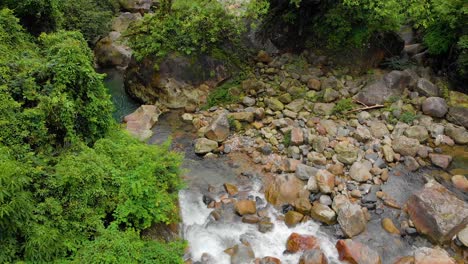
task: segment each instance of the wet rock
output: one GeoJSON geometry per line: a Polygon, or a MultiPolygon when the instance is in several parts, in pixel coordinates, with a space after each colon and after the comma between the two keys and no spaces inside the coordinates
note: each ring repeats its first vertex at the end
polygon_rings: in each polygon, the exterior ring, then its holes
{"type": "Polygon", "coordinates": [[[354,163],[357,160],[358,156],[358,148],[351,144],[350,142],[346,141],[342,141],[337,144],[334,148],[335,152],[336,152],[338,161],[342,162],[342,163],[350,165],[354,163]]]}
{"type": "Polygon", "coordinates": [[[445,99],[438,97],[429,97],[423,102],[422,107],[422,111],[427,115],[440,118],[444,117],[448,110],[448,106],[445,100],[445,99]]]}
{"type": "Polygon", "coordinates": [[[292,144],[296,146],[302,145],[304,141],[304,134],[301,128],[297,127],[293,127],[291,131],[291,144],[292,144]]]}
{"type": "Polygon", "coordinates": [[[458,144],[468,144],[468,132],[464,127],[456,126],[450,124],[445,127],[445,133],[450,137],[458,144]]]}
{"type": "Polygon", "coordinates": [[[351,238],[363,232],[366,228],[367,221],[364,214],[359,205],[346,201],[339,206],[337,219],[340,226],[346,236],[351,238]]]}
{"type": "Polygon", "coordinates": [[[126,130],[132,135],[142,141],[147,139],[152,136],[153,132],[152,133],[151,129],[158,120],[159,116],[161,112],[156,105],[143,105],[136,110],[136,111],[129,115],[128,115],[123,119],[126,124],[126,130]]]}
{"type": "Polygon", "coordinates": [[[198,154],[205,154],[213,151],[217,149],[218,147],[218,143],[215,141],[204,138],[198,138],[200,139],[196,139],[194,144],[195,146],[195,153],[198,154]]]}
{"type": "Polygon", "coordinates": [[[415,250],[414,256],[414,260],[415,260],[414,264],[456,264],[455,260],[452,259],[445,250],[437,247],[436,248],[432,248],[422,247],[424,248],[419,248],[415,250]]]}
{"type": "Polygon", "coordinates": [[[255,214],[256,212],[256,202],[251,200],[241,200],[235,203],[235,211],[241,216],[249,214],[255,214]]]}
{"type": "Polygon", "coordinates": [[[293,227],[299,223],[300,223],[304,216],[304,215],[298,212],[294,211],[288,211],[285,215],[285,224],[289,227],[293,227]]]}
{"type": "Polygon", "coordinates": [[[312,177],[315,178],[315,176],[318,171],[318,169],[304,164],[298,164],[296,168],[295,175],[298,178],[302,180],[308,180],[312,177]]]}
{"type": "Polygon", "coordinates": [[[224,186],[227,193],[232,196],[236,195],[238,193],[238,189],[237,186],[234,185],[229,183],[225,183],[224,186]]]}
{"type": "Polygon", "coordinates": [[[366,160],[363,160],[359,162],[354,162],[350,169],[349,174],[352,179],[359,182],[365,182],[370,179],[372,178],[372,174],[370,172],[372,165],[370,161],[366,160]]]}
{"type": "Polygon", "coordinates": [[[315,177],[316,179],[319,190],[323,193],[330,193],[333,191],[335,184],[335,176],[328,171],[323,169],[318,171],[315,177]]]}
{"type": "Polygon", "coordinates": [[[265,221],[260,221],[258,224],[258,228],[259,232],[264,233],[265,233],[269,232],[273,230],[274,224],[272,222],[264,220],[265,221]]]}
{"type": "Polygon", "coordinates": [[[255,255],[250,245],[240,244],[238,244],[232,248],[226,249],[225,252],[231,256],[231,264],[242,264],[249,263],[255,259],[255,255]]]}
{"type": "Polygon", "coordinates": [[[429,135],[427,129],[423,126],[417,125],[409,128],[404,132],[404,135],[410,138],[418,139],[421,143],[425,141],[429,138],[429,135]]]}
{"type": "Polygon", "coordinates": [[[300,258],[299,260],[299,264],[328,264],[328,260],[326,256],[321,250],[317,248],[318,249],[314,249],[306,251],[303,254],[300,258]]]}
{"type": "Polygon", "coordinates": [[[438,154],[429,154],[429,156],[431,160],[432,163],[437,166],[444,169],[447,169],[450,164],[452,160],[452,157],[448,155],[438,154]]]}
{"type": "Polygon", "coordinates": [[[230,127],[229,128],[228,115],[225,113],[221,113],[214,119],[207,129],[205,133],[205,135],[208,139],[220,142],[224,141],[229,135],[230,127]]]}
{"type": "Polygon", "coordinates": [[[265,192],[265,196],[268,202],[273,205],[291,204],[299,198],[300,194],[304,187],[305,183],[299,179],[295,176],[290,174],[285,174],[281,175],[277,175],[273,181],[267,185],[265,192]]]}
{"type": "Polygon", "coordinates": [[[439,243],[444,243],[450,241],[453,236],[468,224],[468,205],[459,199],[443,186],[434,181],[431,181],[425,185],[424,189],[410,196],[406,204],[407,211],[411,219],[419,233],[426,235],[434,242],[439,243]]]}
{"type": "Polygon", "coordinates": [[[336,219],[337,217],[335,211],[334,211],[329,207],[325,205],[318,202],[314,202],[312,209],[310,214],[312,218],[328,225],[331,225],[336,223],[336,219]]]}
{"type": "Polygon", "coordinates": [[[266,99],[265,101],[267,105],[271,110],[276,111],[282,111],[284,108],[284,104],[276,98],[272,97],[273,98],[266,99]]]}
{"type": "Polygon", "coordinates": [[[464,106],[454,106],[450,107],[448,112],[449,114],[447,117],[447,118],[450,122],[464,126],[466,128],[468,128],[468,107],[464,106]]]}
{"type": "Polygon", "coordinates": [[[456,188],[465,192],[468,192],[468,182],[467,178],[463,175],[454,175],[451,179],[451,180],[453,184],[456,188]]]}
{"type": "Polygon", "coordinates": [[[309,235],[303,235],[296,233],[292,233],[288,238],[286,244],[286,251],[290,253],[294,253],[304,251],[311,250],[319,247],[318,239],[313,236],[309,235]]]}
{"type": "Polygon", "coordinates": [[[407,136],[399,136],[394,139],[392,143],[393,150],[398,153],[405,156],[410,156],[415,157],[420,147],[420,145],[419,140],[406,137],[407,136]]]}
{"type": "Polygon", "coordinates": [[[281,260],[280,260],[277,258],[268,256],[266,257],[265,257],[261,259],[257,262],[254,263],[256,264],[281,264],[281,260]]]}
{"type": "Polygon", "coordinates": [[[347,261],[348,263],[359,264],[381,264],[381,259],[378,253],[365,245],[347,238],[346,240],[338,240],[336,247],[338,251],[340,261],[347,261]]]}
{"type": "Polygon", "coordinates": [[[416,86],[416,90],[420,95],[430,97],[437,97],[440,95],[440,91],[439,88],[428,80],[424,78],[420,78],[417,82],[416,86]]]}
{"type": "Polygon", "coordinates": [[[393,221],[389,218],[385,218],[383,219],[382,220],[382,226],[388,233],[395,234],[399,235],[400,233],[399,229],[394,225],[393,221]]]}

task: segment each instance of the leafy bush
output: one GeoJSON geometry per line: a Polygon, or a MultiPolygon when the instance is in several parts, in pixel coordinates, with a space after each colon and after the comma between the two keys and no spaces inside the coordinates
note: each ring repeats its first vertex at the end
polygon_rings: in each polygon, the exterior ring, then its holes
{"type": "Polygon", "coordinates": [[[171,52],[177,52],[186,55],[205,54],[209,54],[223,45],[227,42],[238,44],[240,34],[242,27],[239,26],[239,22],[236,17],[227,13],[219,2],[215,0],[197,0],[195,1],[176,1],[170,13],[160,11],[153,15],[146,15],[143,20],[133,26],[127,34],[129,37],[131,46],[137,59],[141,59],[147,56],[153,56],[157,58],[163,58],[171,52]]]}
{"type": "Polygon", "coordinates": [[[412,124],[414,120],[416,120],[418,117],[415,113],[407,111],[406,111],[402,113],[399,118],[400,121],[408,124],[412,124]]]}
{"type": "Polygon", "coordinates": [[[333,108],[333,114],[337,115],[341,115],[351,110],[355,107],[355,103],[353,102],[352,98],[345,98],[347,99],[342,99],[337,102],[337,103],[333,108]]]}

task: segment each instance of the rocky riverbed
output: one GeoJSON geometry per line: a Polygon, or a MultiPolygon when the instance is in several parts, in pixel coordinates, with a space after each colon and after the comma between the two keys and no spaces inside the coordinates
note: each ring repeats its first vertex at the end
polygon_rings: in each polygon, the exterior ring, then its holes
{"type": "Polygon", "coordinates": [[[186,152],[189,188],[181,193],[181,207],[184,220],[183,236],[191,243],[186,263],[337,263],[341,261],[352,263],[463,263],[467,258],[468,182],[466,178],[468,133],[466,129],[466,94],[451,93],[449,98],[424,69],[384,72],[354,77],[345,71],[329,70],[323,57],[315,56],[310,64],[300,64],[297,56],[287,54],[273,58],[261,52],[251,76],[230,91],[239,95],[239,103],[193,111],[193,107],[163,115],[154,129],[150,129],[164,107],[143,107],[131,116],[130,132],[143,139],[155,134],[148,142],[157,142],[160,135],[173,135],[175,148],[186,152]],[[175,123],[161,132],[160,127],[175,123]]]}

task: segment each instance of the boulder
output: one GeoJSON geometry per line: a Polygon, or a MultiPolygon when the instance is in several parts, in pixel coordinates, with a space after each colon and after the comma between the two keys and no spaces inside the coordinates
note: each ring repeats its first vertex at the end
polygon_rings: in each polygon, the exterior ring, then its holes
{"type": "Polygon", "coordinates": [[[448,155],[438,154],[434,154],[430,153],[429,156],[431,160],[432,163],[437,166],[444,169],[447,169],[450,164],[452,160],[452,157],[448,155]]]}
{"type": "Polygon", "coordinates": [[[119,43],[117,40],[120,36],[120,33],[114,32],[115,37],[111,34],[108,36],[101,39],[96,45],[94,49],[94,52],[97,64],[102,67],[119,67],[124,68],[128,66],[130,62],[132,54],[131,49],[127,46],[119,43]]]}
{"type": "Polygon", "coordinates": [[[445,133],[450,137],[458,144],[468,144],[468,132],[466,128],[458,126],[455,126],[451,124],[448,124],[445,128],[445,133]]]}
{"type": "Polygon", "coordinates": [[[314,249],[306,251],[302,254],[299,260],[299,264],[328,264],[328,260],[325,254],[321,250],[317,248],[318,249],[314,249]]]}
{"type": "Polygon", "coordinates": [[[296,177],[292,174],[283,174],[275,177],[267,186],[265,192],[265,196],[268,202],[273,205],[293,204],[300,196],[300,194],[304,187],[305,183],[296,177]]]}
{"type": "Polygon", "coordinates": [[[456,264],[455,260],[451,258],[445,250],[439,247],[433,248],[422,247],[417,249],[414,254],[414,264],[456,264]]]}
{"type": "Polygon", "coordinates": [[[285,215],[285,220],[284,218],[285,224],[289,227],[293,227],[299,223],[300,223],[304,216],[304,215],[298,212],[294,211],[290,210],[292,211],[288,211],[285,215]]]}
{"type": "Polygon", "coordinates": [[[401,96],[405,88],[409,84],[410,80],[410,76],[407,72],[401,71],[392,71],[383,77],[382,79],[375,82],[364,87],[356,96],[359,101],[367,105],[371,105],[382,104],[392,96],[401,96]]]}
{"type": "Polygon", "coordinates": [[[468,204],[457,198],[454,194],[438,183],[434,181],[429,181],[422,190],[411,195],[406,204],[406,208],[409,215],[419,233],[428,236],[430,240],[436,243],[445,243],[450,241],[453,236],[468,224],[468,204]]]}
{"type": "Polygon", "coordinates": [[[229,125],[228,116],[226,113],[221,113],[214,119],[208,127],[205,133],[205,135],[208,139],[220,142],[224,141],[229,135],[230,129],[229,125]]]}
{"type": "Polygon", "coordinates": [[[153,105],[141,105],[136,111],[129,115],[128,115],[123,119],[126,124],[126,130],[132,135],[142,141],[147,139],[153,135],[153,133],[151,129],[155,124],[157,122],[161,112],[157,106],[153,105]]]}
{"type": "Polygon", "coordinates": [[[210,87],[214,87],[231,76],[225,61],[216,59],[207,55],[201,55],[196,57],[190,56],[184,56],[176,53],[167,55],[163,60],[153,57],[146,57],[139,61],[134,58],[132,58],[125,72],[125,88],[128,94],[137,101],[152,104],[159,102],[170,108],[183,108],[187,106],[200,105],[206,103],[208,95],[210,92],[210,87]]]}
{"type": "Polygon", "coordinates": [[[397,136],[392,142],[392,146],[394,151],[404,156],[416,156],[417,153],[420,148],[420,144],[418,139],[409,138],[405,136],[397,136]]]}
{"type": "Polygon", "coordinates": [[[120,0],[118,1],[122,9],[127,11],[134,12],[148,12],[153,4],[153,0],[120,0]]]}
{"type": "Polygon", "coordinates": [[[139,13],[122,12],[119,16],[114,18],[112,21],[111,29],[114,31],[122,33],[126,31],[131,24],[137,21],[142,19],[142,15],[139,13]]]}
{"type": "Polygon", "coordinates": [[[312,218],[328,225],[332,225],[336,223],[336,219],[337,217],[335,211],[334,211],[329,207],[318,202],[314,202],[313,206],[312,207],[311,214],[310,214],[312,218]]]}
{"type": "Polygon", "coordinates": [[[335,177],[333,174],[326,170],[323,169],[318,171],[315,177],[316,179],[319,190],[323,193],[330,193],[333,191],[335,184],[335,177]]]}
{"type": "Polygon", "coordinates": [[[417,82],[416,86],[416,90],[420,95],[428,97],[436,97],[440,96],[440,91],[438,87],[428,80],[424,78],[420,78],[417,82]]]}
{"type": "Polygon", "coordinates": [[[296,233],[292,233],[288,238],[286,244],[286,251],[289,253],[295,253],[303,251],[311,250],[317,248],[319,248],[319,244],[318,239],[313,236],[309,235],[303,235],[296,233]]]}
{"type": "Polygon", "coordinates": [[[453,106],[449,108],[447,118],[450,122],[461,125],[468,129],[468,107],[466,106],[453,106]]]}
{"type": "Polygon", "coordinates": [[[256,212],[256,202],[251,200],[241,200],[235,203],[235,211],[241,216],[249,214],[255,214],[256,212]]]}
{"type": "Polygon", "coordinates": [[[445,99],[438,97],[429,97],[423,102],[422,107],[422,111],[427,115],[440,118],[444,117],[448,110],[448,106],[445,100],[445,99]]]}
{"type": "Polygon", "coordinates": [[[372,165],[370,161],[366,160],[363,160],[358,162],[354,162],[350,169],[349,174],[352,179],[359,182],[365,182],[373,177],[370,171],[372,167],[372,165]]]}
{"type": "Polygon", "coordinates": [[[344,234],[348,237],[353,237],[363,232],[366,228],[367,221],[363,212],[360,206],[352,203],[348,201],[344,201],[338,208],[338,215],[337,219],[344,234]]]}
{"type": "Polygon", "coordinates": [[[339,257],[340,260],[352,264],[381,264],[381,259],[378,253],[365,245],[347,238],[346,240],[338,240],[336,247],[338,251],[339,257]]]}
{"type": "Polygon", "coordinates": [[[342,141],[337,144],[334,148],[335,152],[336,152],[338,161],[342,162],[342,163],[350,165],[354,163],[357,160],[358,156],[358,148],[351,144],[350,142],[346,141],[342,141]]]}
{"type": "Polygon", "coordinates": [[[200,139],[196,139],[194,145],[196,155],[197,154],[205,154],[213,151],[217,149],[218,147],[218,142],[204,138],[198,138],[200,139]]]}

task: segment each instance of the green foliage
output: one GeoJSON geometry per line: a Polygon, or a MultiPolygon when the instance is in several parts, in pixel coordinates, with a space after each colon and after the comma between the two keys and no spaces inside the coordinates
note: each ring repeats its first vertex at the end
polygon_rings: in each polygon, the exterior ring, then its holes
{"type": "Polygon", "coordinates": [[[75,263],[106,263],[110,264],[117,263],[145,263],[164,264],[171,263],[171,264],[184,263],[180,257],[184,253],[185,243],[179,242],[164,243],[155,241],[149,241],[141,240],[138,232],[130,228],[124,232],[119,231],[114,225],[108,228],[100,231],[95,241],[86,242],[82,249],[77,252],[76,256],[72,262],[75,263]]]}
{"type": "Polygon", "coordinates": [[[408,124],[412,124],[414,120],[415,120],[419,117],[414,113],[409,111],[406,111],[402,113],[399,118],[400,121],[408,124]]]}
{"type": "Polygon", "coordinates": [[[408,59],[399,57],[400,56],[396,56],[387,59],[380,65],[387,68],[388,68],[392,70],[399,70],[401,71],[409,68],[415,65],[415,63],[408,59]]]}
{"type": "Polygon", "coordinates": [[[24,31],[10,10],[4,9],[0,11],[0,245],[0,263],[9,263],[23,261],[35,263],[67,262],[76,257],[77,262],[120,263],[180,263],[184,243],[169,244],[140,240],[140,231],[156,223],[171,223],[177,220],[177,194],[182,185],[179,168],[181,157],[169,151],[168,144],[161,146],[148,146],[132,138],[115,125],[111,116],[112,104],[102,81],[102,76],[93,69],[93,55],[81,33],[64,31],[40,35],[37,40],[24,31]],[[123,254],[123,249],[136,249],[127,255],[123,254]]]}
{"type": "Polygon", "coordinates": [[[219,2],[215,0],[207,0],[185,1],[180,0],[175,2],[170,13],[158,12],[153,15],[146,15],[143,20],[136,24],[129,30],[128,34],[131,46],[137,59],[141,59],[148,56],[153,56],[157,58],[163,58],[172,52],[176,52],[186,55],[207,54],[229,42],[235,45],[239,44],[239,35],[242,29],[236,17],[227,13],[219,2]]]}
{"type": "Polygon", "coordinates": [[[314,27],[317,28],[321,38],[328,40],[328,46],[331,48],[338,48],[351,45],[357,47],[363,47],[374,33],[398,30],[404,21],[403,6],[400,1],[394,0],[341,0],[330,6],[324,13],[324,17],[318,17],[314,27]]]}
{"type": "Polygon", "coordinates": [[[343,99],[339,100],[333,108],[333,114],[338,115],[342,115],[351,110],[355,107],[355,104],[352,98],[345,98],[347,99],[343,99]]]}
{"type": "Polygon", "coordinates": [[[291,132],[292,134],[291,130],[287,131],[286,131],[283,136],[283,144],[285,147],[289,147],[291,144],[291,132]]]}
{"type": "Polygon", "coordinates": [[[208,95],[207,102],[205,108],[209,108],[215,106],[224,105],[234,103],[240,100],[237,90],[242,81],[243,77],[238,77],[228,81],[217,87],[208,95]]]}
{"type": "Polygon", "coordinates": [[[38,35],[43,32],[52,32],[60,29],[73,30],[77,30],[81,32],[87,41],[93,42],[100,36],[109,31],[110,26],[110,22],[113,16],[118,10],[118,4],[117,0],[25,0],[19,1],[11,0],[7,0],[2,4],[0,4],[0,8],[5,7],[15,10],[15,14],[21,19],[21,21],[29,31],[35,35],[38,35]]]}

